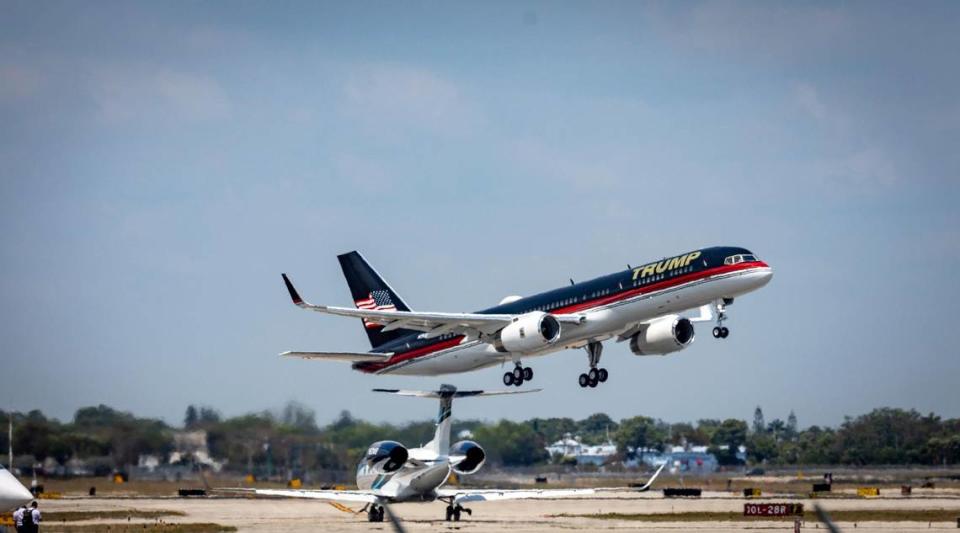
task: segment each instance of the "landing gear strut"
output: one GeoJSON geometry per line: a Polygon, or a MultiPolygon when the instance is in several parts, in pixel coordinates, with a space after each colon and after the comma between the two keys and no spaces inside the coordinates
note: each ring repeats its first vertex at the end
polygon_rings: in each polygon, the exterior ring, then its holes
{"type": "Polygon", "coordinates": [[[459,505],[451,505],[453,504],[447,506],[446,511],[446,521],[460,521],[461,517],[461,512],[466,512],[467,514],[472,516],[472,510],[468,508],[465,508],[459,505]]]}
{"type": "Polygon", "coordinates": [[[384,522],[384,507],[373,504],[369,508],[367,513],[368,521],[371,522],[384,522]]]}
{"type": "Polygon", "coordinates": [[[523,367],[521,363],[518,360],[514,370],[510,372],[506,372],[503,376],[503,383],[507,386],[520,386],[526,381],[532,381],[534,373],[532,368],[528,367],[523,367]]]}
{"type": "Polygon", "coordinates": [[[729,329],[721,324],[727,319],[725,312],[726,305],[731,304],[734,300],[725,298],[716,302],[717,318],[717,326],[713,328],[712,333],[714,338],[726,338],[729,334],[729,329]]]}
{"type": "Polygon", "coordinates": [[[588,356],[588,360],[590,368],[588,372],[580,375],[578,381],[581,387],[588,387],[595,388],[598,384],[606,381],[608,377],[608,371],[604,368],[597,368],[603,349],[603,345],[599,342],[590,342],[585,346],[588,356]]]}

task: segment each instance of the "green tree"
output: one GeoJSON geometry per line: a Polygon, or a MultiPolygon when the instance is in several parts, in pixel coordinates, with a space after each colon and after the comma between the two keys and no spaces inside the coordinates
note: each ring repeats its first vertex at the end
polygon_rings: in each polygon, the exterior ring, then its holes
{"type": "Polygon", "coordinates": [[[651,417],[638,416],[622,420],[619,428],[615,435],[615,442],[619,451],[626,455],[632,449],[641,461],[646,449],[654,449],[661,450],[666,440],[666,432],[651,417]]]}
{"type": "Polygon", "coordinates": [[[742,462],[736,456],[739,447],[746,442],[747,428],[746,422],[734,419],[726,419],[716,428],[711,439],[711,446],[710,451],[717,457],[718,461],[721,465],[730,465],[739,464],[742,462]]]}

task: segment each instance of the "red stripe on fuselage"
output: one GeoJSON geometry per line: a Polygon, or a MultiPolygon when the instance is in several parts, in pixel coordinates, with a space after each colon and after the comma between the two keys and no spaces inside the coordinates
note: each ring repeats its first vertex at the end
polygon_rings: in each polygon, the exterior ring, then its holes
{"type": "MultiPolygon", "coordinates": [[[[552,314],[565,314],[587,310],[648,293],[655,292],[700,279],[736,271],[769,267],[766,263],[759,261],[754,262],[746,262],[734,265],[724,265],[697,272],[694,272],[640,287],[633,287],[607,296],[586,301],[549,311],[552,314]]],[[[458,336],[453,338],[395,355],[385,362],[367,363],[357,370],[367,373],[373,373],[408,360],[446,349],[458,345],[464,337],[458,336]]]]}

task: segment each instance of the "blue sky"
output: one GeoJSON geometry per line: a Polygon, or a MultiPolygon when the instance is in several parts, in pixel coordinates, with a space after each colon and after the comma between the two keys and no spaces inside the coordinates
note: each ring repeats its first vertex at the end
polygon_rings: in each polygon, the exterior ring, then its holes
{"type": "Polygon", "coordinates": [[[758,403],[772,419],[795,409],[801,424],[833,424],[877,406],[896,406],[960,417],[956,329],[960,235],[958,180],[960,6],[951,2],[664,2],[491,2],[331,3],[309,2],[14,2],[0,5],[0,219],[3,229],[0,323],[4,409],[40,409],[66,419],[82,405],[104,403],[178,423],[188,403],[209,404],[229,415],[303,401],[325,422],[344,409],[376,421],[426,418],[432,406],[386,400],[365,391],[371,387],[498,386],[501,369],[443,378],[369,377],[341,365],[278,358],[283,350],[366,350],[360,324],[301,311],[290,305],[278,273],[288,271],[309,300],[333,304],[351,303],[334,255],[359,248],[416,310],[468,311],[487,307],[508,294],[529,294],[701,246],[739,244],[756,252],[777,270],[772,284],[731,307],[731,338],[716,342],[703,327],[691,349],[665,358],[635,358],[624,345],[609,345],[603,358],[613,377],[602,389],[580,390],[575,381],[587,362],[581,350],[533,361],[541,394],[458,404],[458,416],[523,419],[535,416],[650,415],[673,421],[750,416],[758,403]]]}

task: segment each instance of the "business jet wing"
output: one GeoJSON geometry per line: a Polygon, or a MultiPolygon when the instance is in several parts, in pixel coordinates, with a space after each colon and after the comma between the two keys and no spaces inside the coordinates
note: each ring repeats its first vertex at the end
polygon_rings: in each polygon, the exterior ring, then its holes
{"type": "Polygon", "coordinates": [[[519,499],[560,499],[594,495],[599,493],[612,492],[643,492],[649,489],[666,465],[664,464],[652,475],[645,485],[636,488],[614,487],[579,489],[530,489],[508,490],[484,489],[441,489],[436,492],[442,497],[452,497],[454,504],[479,501],[493,501],[519,499]]]}
{"type": "Polygon", "coordinates": [[[343,361],[352,362],[387,361],[394,353],[352,352],[315,352],[293,351],[287,351],[280,354],[281,356],[290,357],[295,357],[305,359],[313,359],[343,361]]]}
{"type": "MultiPolygon", "coordinates": [[[[383,325],[384,332],[400,329],[416,330],[426,332],[426,338],[431,338],[455,331],[474,330],[487,334],[492,334],[511,323],[515,315],[505,314],[450,313],[436,312],[396,311],[347,308],[312,304],[302,299],[287,276],[283,274],[283,278],[293,303],[302,308],[322,313],[366,319],[367,321],[383,325]]],[[[558,314],[553,315],[559,322],[578,324],[585,322],[585,316],[573,314],[558,314]]]]}
{"type": "Polygon", "coordinates": [[[485,501],[493,501],[523,499],[562,499],[596,494],[596,489],[545,489],[519,490],[469,489],[459,490],[441,489],[436,492],[441,497],[452,497],[454,505],[470,502],[485,501]]]}
{"type": "Polygon", "coordinates": [[[277,489],[233,488],[214,489],[216,492],[245,494],[258,496],[288,498],[310,499],[327,501],[361,503],[377,503],[380,499],[370,491],[337,490],[311,490],[277,489]]]}

